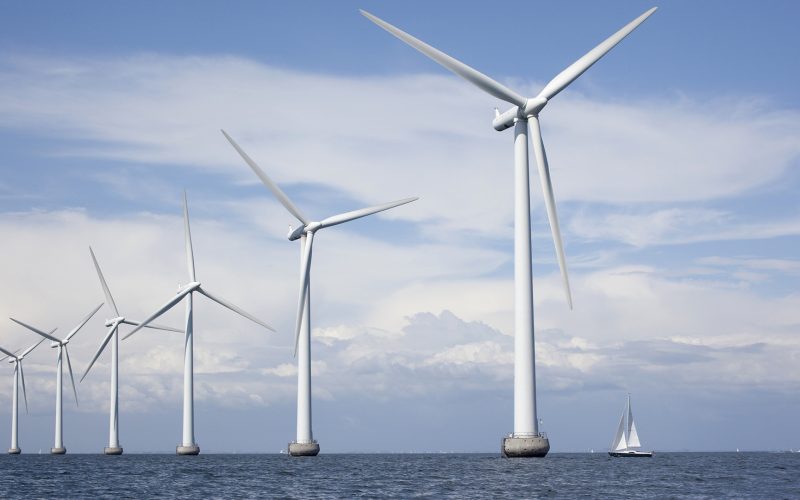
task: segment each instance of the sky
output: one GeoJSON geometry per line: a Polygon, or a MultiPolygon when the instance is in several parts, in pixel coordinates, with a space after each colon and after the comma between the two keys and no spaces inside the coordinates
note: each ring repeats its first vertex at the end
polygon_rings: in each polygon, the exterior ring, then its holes
{"type": "MultiPolygon", "coordinates": [[[[219,133],[223,127],[313,219],[413,195],[420,201],[318,233],[312,272],[312,376],[314,434],[324,452],[496,452],[513,423],[513,134],[492,129],[493,107],[509,107],[446,71],[360,16],[361,7],[531,97],[558,72],[654,4],[657,12],[546,107],[540,116],[564,239],[574,304],[570,312],[564,297],[535,168],[531,172],[538,411],[554,451],[606,450],[630,392],[643,446],[659,450],[780,450],[800,448],[800,294],[800,98],[796,2],[505,2],[502,9],[486,2],[327,2],[19,2],[6,4],[0,23],[0,313],[65,334],[104,298],[87,249],[92,245],[122,315],[141,320],[188,282],[183,250],[181,195],[188,194],[198,280],[208,289],[275,326],[273,334],[200,297],[195,300],[196,440],[204,452],[279,452],[294,437],[296,386],[293,334],[299,270],[299,245],[286,239],[287,226],[295,222],[219,133]]],[[[181,437],[182,335],[144,330],[120,345],[120,442],[127,452],[171,452],[181,437]]],[[[65,384],[64,442],[70,452],[99,452],[107,443],[109,359],[105,353],[78,388],[79,407],[65,384]]],[[[30,412],[21,416],[20,440],[23,451],[49,450],[53,441],[55,353],[44,344],[24,360],[30,412]]],[[[69,344],[78,378],[101,342],[111,310],[105,306],[69,344]]],[[[38,339],[7,320],[0,324],[0,346],[14,351],[38,339]]],[[[11,366],[0,388],[0,429],[10,427],[11,366]]],[[[180,327],[184,312],[178,307],[159,321],[180,327]]]]}

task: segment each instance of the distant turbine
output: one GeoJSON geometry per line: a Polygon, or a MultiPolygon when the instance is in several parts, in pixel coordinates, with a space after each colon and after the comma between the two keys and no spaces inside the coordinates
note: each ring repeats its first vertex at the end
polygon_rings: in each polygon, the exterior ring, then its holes
{"type": "MultiPolygon", "coordinates": [[[[0,358],[0,362],[10,357],[9,363],[14,363],[14,380],[12,400],[12,417],[11,440],[11,445],[8,451],[9,454],[20,454],[21,450],[18,445],[18,389],[21,379],[26,412],[28,412],[28,406],[22,362],[24,358],[40,344],[45,340],[44,338],[32,345],[19,355],[8,351],[0,346],[0,351],[7,356],[0,358]]],[[[54,328],[50,333],[56,332],[54,328]]]]}
{"type": "Polygon", "coordinates": [[[65,356],[77,407],[78,402],[77,393],[67,345],[70,341],[89,320],[104,304],[101,303],[83,318],[79,324],[63,339],[59,339],[53,336],[52,333],[46,333],[34,327],[13,318],[11,320],[41,336],[52,341],[51,348],[58,348],[56,371],[56,403],[55,436],[54,446],[51,450],[51,454],[66,454],[66,449],[63,443],[62,433],[63,429],[62,422],[62,390],[63,386],[62,379],[62,361],[65,356]]]}
{"type": "Polygon", "coordinates": [[[186,285],[180,288],[176,296],[143,321],[122,339],[124,340],[128,338],[170,309],[186,297],[186,318],[185,341],[184,370],[183,415],[183,424],[182,443],[175,449],[178,455],[198,455],[200,450],[194,438],[193,383],[193,293],[198,292],[215,302],[274,332],[270,326],[236,306],[205,290],[196,279],[189,221],[188,204],[185,192],[184,195],[184,214],[185,246],[190,282],[186,285]]]}
{"type": "Polygon", "coordinates": [[[503,113],[497,112],[493,124],[496,130],[501,131],[514,126],[515,178],[515,326],[514,433],[503,441],[503,453],[507,456],[544,456],[549,450],[549,440],[539,432],[536,415],[535,394],[533,307],[531,260],[530,198],[528,164],[528,123],[533,127],[533,147],[546,207],[567,301],[571,310],[572,303],[565,258],[547,160],[542,140],[538,116],[549,100],[570,84],[653,13],[655,6],[631,22],[575,62],[550,81],[536,97],[527,98],[461,62],[371,14],[361,10],[362,14],[377,25],[438,63],[496,98],[511,103],[514,107],[503,113]]]}
{"type": "Polygon", "coordinates": [[[289,240],[300,240],[301,263],[300,276],[300,289],[296,322],[295,355],[298,359],[297,433],[295,442],[289,444],[289,453],[296,456],[313,456],[319,453],[319,443],[312,438],[311,417],[310,308],[310,269],[312,254],[312,248],[315,232],[321,229],[353,220],[415,201],[417,197],[409,198],[357,210],[333,216],[318,222],[314,222],[304,216],[288,197],[223,129],[222,133],[266,186],[292,215],[299,220],[302,225],[293,231],[290,225],[289,240]]]}
{"type": "MultiPolygon", "coordinates": [[[[130,320],[121,315],[112,296],[93,251],[90,246],[90,253],[102,288],[106,298],[106,302],[116,315],[115,319],[106,319],[105,326],[110,328],[91,361],[88,365],[80,380],[81,383],[111,340],[111,353],[109,439],[108,447],[103,450],[106,455],[120,455],[124,452],[119,441],[118,423],[119,407],[119,387],[118,380],[119,362],[118,349],[119,325],[124,324],[138,326],[140,322],[130,320]]],[[[178,332],[182,334],[183,330],[149,323],[148,328],[178,332]]]]}

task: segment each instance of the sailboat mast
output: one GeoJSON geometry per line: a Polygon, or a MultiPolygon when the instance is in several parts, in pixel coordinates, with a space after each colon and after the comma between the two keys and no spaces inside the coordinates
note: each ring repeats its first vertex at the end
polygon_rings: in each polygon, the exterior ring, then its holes
{"type": "Polygon", "coordinates": [[[630,448],[631,428],[633,419],[632,414],[630,398],[630,393],[628,393],[627,398],[627,407],[626,436],[626,440],[630,448]]]}

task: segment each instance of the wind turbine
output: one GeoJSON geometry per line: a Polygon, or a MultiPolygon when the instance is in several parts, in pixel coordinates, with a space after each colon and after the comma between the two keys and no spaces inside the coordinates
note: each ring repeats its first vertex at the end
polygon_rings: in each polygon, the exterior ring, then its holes
{"type": "Polygon", "coordinates": [[[186,319],[184,365],[183,420],[182,442],[176,449],[177,455],[198,455],[200,450],[195,440],[194,433],[193,382],[193,293],[197,292],[206,297],[271,331],[275,331],[272,327],[238,307],[209,292],[196,279],[190,229],[187,197],[184,192],[184,213],[185,247],[190,283],[180,288],[176,296],[144,320],[122,339],[127,339],[177,304],[185,297],[186,301],[186,319]]]}
{"type": "MultiPolygon", "coordinates": [[[[94,253],[90,246],[90,253],[108,305],[111,307],[116,317],[106,320],[105,326],[110,328],[80,380],[82,382],[108,344],[111,343],[110,397],[109,436],[109,442],[108,447],[104,448],[104,455],[120,455],[124,452],[119,442],[119,433],[118,428],[119,418],[119,386],[118,382],[119,364],[118,345],[119,335],[119,327],[123,324],[137,326],[142,322],[133,321],[121,315],[108,287],[94,253]]],[[[164,326],[156,325],[151,323],[146,327],[155,329],[171,331],[182,333],[182,330],[164,326]]]]}
{"type": "Polygon", "coordinates": [[[301,265],[300,272],[300,289],[296,322],[295,355],[298,359],[297,440],[289,444],[288,451],[292,456],[316,456],[320,449],[318,442],[313,439],[311,424],[311,404],[310,303],[310,271],[313,241],[316,231],[386,210],[415,201],[417,197],[409,198],[335,215],[318,222],[312,221],[303,215],[288,197],[223,129],[223,134],[263,183],[281,203],[301,224],[297,229],[289,228],[288,240],[300,240],[301,265]]]}
{"type": "Polygon", "coordinates": [[[101,303],[84,317],[78,325],[72,329],[68,335],[62,339],[53,336],[52,333],[46,333],[21,321],[11,318],[10,319],[20,325],[47,339],[51,340],[51,348],[58,348],[56,371],[56,403],[55,436],[54,446],[51,450],[51,454],[66,454],[66,449],[63,444],[62,406],[62,361],[65,356],[77,407],[78,403],[77,392],[76,388],[68,350],[68,343],[89,320],[104,304],[101,303]]]}
{"type": "MultiPolygon", "coordinates": [[[[6,355],[2,358],[0,358],[0,362],[10,357],[9,363],[14,363],[14,380],[12,402],[12,417],[11,440],[11,446],[8,451],[9,454],[20,454],[21,450],[18,445],[18,389],[21,379],[26,411],[28,413],[28,407],[22,363],[23,359],[40,344],[46,339],[42,339],[31,346],[18,355],[0,347],[0,351],[6,355]]],[[[56,332],[54,328],[50,333],[56,332]]]]}
{"type": "Polygon", "coordinates": [[[494,128],[500,132],[514,126],[515,180],[515,366],[514,389],[514,432],[503,440],[502,452],[506,456],[545,456],[549,449],[549,440],[539,432],[536,415],[532,281],[531,260],[530,196],[528,162],[528,124],[533,130],[532,144],[557,257],[568,304],[573,308],[564,253],[547,159],[542,140],[538,116],[547,103],[629,34],[655,11],[655,6],[629,23],[561,72],[547,84],[536,97],[527,98],[474,69],[371,14],[361,10],[362,14],[380,27],[454,73],[495,97],[512,104],[512,108],[502,113],[495,110],[494,128]]]}

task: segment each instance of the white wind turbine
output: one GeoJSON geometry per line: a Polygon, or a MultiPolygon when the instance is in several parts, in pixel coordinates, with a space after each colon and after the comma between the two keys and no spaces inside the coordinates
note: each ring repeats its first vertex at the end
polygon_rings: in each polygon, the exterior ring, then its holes
{"type": "Polygon", "coordinates": [[[62,392],[63,358],[66,357],[67,364],[76,404],[78,404],[77,392],[76,388],[68,349],[68,345],[70,341],[89,320],[104,305],[101,303],[84,317],[78,325],[63,339],[56,338],[51,333],[47,333],[14,318],[9,319],[51,341],[51,348],[58,348],[56,371],[56,404],[55,433],[54,446],[51,450],[51,454],[66,454],[66,449],[63,443],[63,434],[62,415],[63,411],[62,398],[62,392]]]}
{"type": "Polygon", "coordinates": [[[326,218],[319,222],[313,221],[304,216],[288,197],[223,129],[223,134],[263,183],[275,196],[280,202],[301,224],[297,229],[289,228],[288,240],[300,240],[301,263],[300,276],[300,289],[296,322],[295,355],[298,360],[298,384],[296,441],[289,444],[289,453],[296,456],[313,456],[319,453],[319,443],[313,439],[311,420],[311,389],[310,316],[310,270],[314,235],[318,230],[350,221],[415,201],[417,197],[408,198],[375,206],[352,211],[326,218]]]}
{"type": "MultiPolygon", "coordinates": [[[[106,320],[105,326],[110,328],[91,361],[88,365],[80,380],[82,382],[108,344],[111,343],[110,392],[109,441],[108,447],[104,448],[104,454],[111,455],[120,455],[124,452],[119,441],[119,386],[118,382],[119,366],[119,356],[118,352],[119,346],[119,328],[122,324],[138,326],[141,322],[131,320],[121,315],[112,296],[93,251],[90,246],[90,253],[107,303],[117,316],[106,320]]],[[[156,329],[182,333],[182,330],[165,326],[156,325],[151,323],[146,327],[156,329]]]]}
{"type": "Polygon", "coordinates": [[[144,320],[122,339],[125,340],[179,303],[185,296],[186,300],[186,319],[184,365],[183,418],[182,444],[176,447],[176,453],[180,455],[198,455],[200,450],[195,440],[194,433],[193,372],[193,293],[197,292],[213,301],[274,332],[272,327],[238,307],[209,292],[196,279],[189,220],[188,204],[185,192],[184,195],[184,213],[185,247],[190,283],[180,288],[176,296],[144,320]]]}
{"type": "MultiPolygon", "coordinates": [[[[41,339],[18,355],[15,353],[10,352],[0,346],[0,351],[6,355],[0,359],[1,362],[10,357],[9,363],[14,363],[14,376],[12,402],[12,416],[11,439],[11,445],[8,451],[9,454],[20,454],[21,450],[18,445],[18,389],[21,381],[25,405],[26,413],[28,412],[28,405],[25,385],[24,372],[22,365],[23,359],[40,344],[46,339],[41,339]]],[[[50,333],[56,332],[54,328],[50,333]]]]}
{"type": "Polygon", "coordinates": [[[515,178],[515,366],[514,389],[514,433],[503,441],[503,453],[508,456],[544,456],[549,449],[549,441],[539,433],[536,416],[533,326],[533,308],[531,258],[530,197],[528,162],[528,125],[533,129],[532,143],[551,230],[568,304],[573,308],[564,254],[547,160],[542,140],[538,116],[547,103],[623,39],[655,11],[654,7],[632,21],[557,75],[535,97],[527,98],[485,75],[382,20],[362,10],[362,14],[380,27],[454,73],[495,97],[514,105],[503,114],[496,110],[493,125],[496,130],[501,131],[514,126],[515,178]]]}

